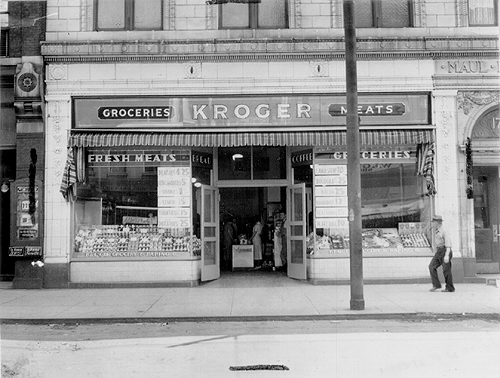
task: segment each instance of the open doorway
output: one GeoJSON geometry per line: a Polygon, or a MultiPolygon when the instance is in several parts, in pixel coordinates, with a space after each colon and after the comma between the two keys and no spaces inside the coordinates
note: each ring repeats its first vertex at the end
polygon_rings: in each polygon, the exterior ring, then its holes
{"type": "Polygon", "coordinates": [[[286,205],[286,187],[228,187],[219,189],[220,197],[219,203],[221,242],[220,260],[222,273],[233,273],[254,271],[273,272],[286,272],[286,234],[283,227],[286,205]]]}

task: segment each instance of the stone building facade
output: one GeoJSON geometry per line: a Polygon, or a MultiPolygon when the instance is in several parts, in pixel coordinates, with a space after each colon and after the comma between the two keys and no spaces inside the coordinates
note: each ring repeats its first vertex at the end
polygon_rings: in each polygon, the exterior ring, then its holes
{"type": "MultiPolygon", "coordinates": [[[[337,251],[333,246],[345,227],[346,216],[342,198],[334,211],[321,194],[320,182],[342,182],[338,177],[319,178],[326,168],[342,174],[345,161],[336,160],[335,153],[345,151],[345,124],[332,114],[330,105],[345,103],[345,56],[342,0],[273,0],[267,13],[258,11],[268,4],[208,4],[202,0],[151,0],[151,9],[136,8],[136,18],[127,18],[129,10],[140,6],[137,1],[49,0],[47,4],[47,33],[41,47],[45,65],[45,228],[44,251],[45,287],[100,285],[194,284],[220,276],[219,230],[224,222],[219,194],[255,187],[255,214],[266,208],[266,221],[275,227],[278,215],[269,213],[275,204],[290,216],[299,237],[288,241],[288,275],[317,283],[349,281],[349,258],[345,245],[337,251]],[[192,188],[188,208],[194,215],[188,221],[186,241],[201,240],[201,256],[194,252],[194,243],[187,246],[188,254],[132,255],[117,257],[92,250],[87,256],[75,248],[78,243],[94,245],[98,237],[92,227],[80,228],[91,204],[79,205],[79,198],[100,198],[97,205],[99,235],[118,240],[126,234],[130,252],[130,230],[174,224],[176,236],[183,218],[162,218],[162,214],[182,214],[182,206],[161,208],[157,199],[145,206],[142,195],[112,195],[109,181],[90,182],[105,172],[107,177],[132,176],[135,168],[93,156],[130,155],[135,151],[190,155],[189,178],[206,169],[204,193],[192,188]],[[262,147],[272,147],[287,160],[281,176],[259,179],[257,171],[248,179],[221,178],[224,149],[248,147],[256,157],[262,147]],[[76,201],[65,199],[60,190],[70,152],[83,153],[87,177],[76,180],[76,201]],[[214,200],[213,219],[203,219],[206,209],[200,209],[203,193],[214,200]],[[203,225],[210,224],[212,238],[202,232],[195,235],[200,214],[203,225]],[[177,114],[153,120],[145,108],[177,114]],[[148,215],[132,213],[135,207],[154,208],[148,225],[148,215]],[[130,211],[114,223],[102,220],[109,214],[116,218],[118,211],[130,211]],[[304,209],[294,208],[294,195],[304,196],[304,209]],[[205,156],[210,165],[200,168],[196,156],[205,156]],[[102,112],[116,110],[113,123],[102,112]],[[304,165],[294,163],[304,155],[304,165]]],[[[431,214],[442,214],[453,238],[454,270],[458,281],[473,277],[478,272],[498,272],[499,258],[499,115],[498,7],[495,1],[417,0],[407,2],[381,2],[382,7],[355,8],[359,90],[363,151],[374,160],[364,162],[366,170],[379,169],[386,163],[400,168],[400,184],[382,189],[383,183],[365,192],[367,241],[364,268],[365,281],[427,280],[432,240],[429,224],[431,214]],[[425,236],[429,245],[406,252],[401,243],[390,247],[389,238],[403,236],[405,227],[425,236]],[[432,146],[434,152],[433,171],[415,179],[412,168],[418,162],[417,145],[432,146]],[[427,195],[425,180],[434,180],[436,194],[427,195]],[[403,104],[399,115],[392,114],[393,104],[403,104]],[[387,245],[372,245],[381,235],[387,245]],[[388,103],[392,113],[379,113],[388,103]],[[377,108],[380,117],[367,113],[377,108]],[[408,160],[398,161],[408,151],[408,160]],[[381,203],[392,196],[399,199],[381,203]]],[[[172,172],[176,165],[143,164],[143,172],[172,172]]],[[[156,230],[148,241],[172,238],[156,230]]],[[[164,189],[152,180],[155,195],[164,189]]]]}

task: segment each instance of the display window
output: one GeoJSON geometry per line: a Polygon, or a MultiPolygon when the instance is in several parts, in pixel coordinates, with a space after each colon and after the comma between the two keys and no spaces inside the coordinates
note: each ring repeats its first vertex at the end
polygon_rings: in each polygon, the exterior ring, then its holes
{"type": "MultiPolygon", "coordinates": [[[[170,258],[190,258],[200,255],[201,247],[199,239],[193,232],[193,205],[195,201],[193,188],[195,183],[190,150],[104,149],[87,149],[84,154],[85,167],[79,167],[79,174],[84,176],[78,184],[76,200],[74,204],[74,225],[75,234],[72,260],[85,259],[147,259],[170,258]]],[[[196,168],[196,173],[205,182],[207,174],[204,169],[196,168]]]]}
{"type": "MultiPolygon", "coordinates": [[[[367,254],[395,254],[428,253],[430,246],[430,222],[432,211],[432,197],[428,192],[428,177],[418,173],[416,151],[388,151],[361,151],[361,190],[362,242],[363,252],[367,254]]],[[[314,163],[314,183],[313,188],[315,229],[307,237],[307,247],[309,255],[325,255],[346,254],[349,250],[349,228],[347,163],[345,153],[317,154],[314,163]]]]}

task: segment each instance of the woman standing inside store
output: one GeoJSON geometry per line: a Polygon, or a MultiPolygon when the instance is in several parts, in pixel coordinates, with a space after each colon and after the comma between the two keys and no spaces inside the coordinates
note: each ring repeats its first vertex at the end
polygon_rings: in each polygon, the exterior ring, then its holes
{"type": "Polygon", "coordinates": [[[281,236],[281,242],[282,246],[281,251],[281,257],[283,269],[286,273],[287,257],[287,229],[288,225],[287,222],[286,213],[282,213],[281,215],[282,221],[281,232],[280,230],[281,236]]]}
{"type": "Polygon", "coordinates": [[[254,257],[255,267],[260,267],[263,258],[262,251],[262,242],[261,235],[263,226],[260,220],[260,218],[257,218],[256,222],[253,228],[253,233],[251,239],[253,245],[254,253],[254,257]]]}
{"type": "Polygon", "coordinates": [[[227,271],[231,270],[232,264],[232,247],[234,240],[236,237],[235,232],[235,228],[230,218],[226,218],[224,225],[223,232],[223,252],[224,266],[227,271]]]}

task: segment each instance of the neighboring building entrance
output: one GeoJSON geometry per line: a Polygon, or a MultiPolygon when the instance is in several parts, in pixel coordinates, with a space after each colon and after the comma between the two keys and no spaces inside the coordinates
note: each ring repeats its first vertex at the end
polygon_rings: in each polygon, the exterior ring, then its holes
{"type": "Polygon", "coordinates": [[[499,208],[500,197],[499,188],[499,171],[497,166],[481,166],[479,167],[474,167],[474,214],[475,242],[477,269],[478,273],[499,273],[499,221],[500,217],[499,208]]]}

